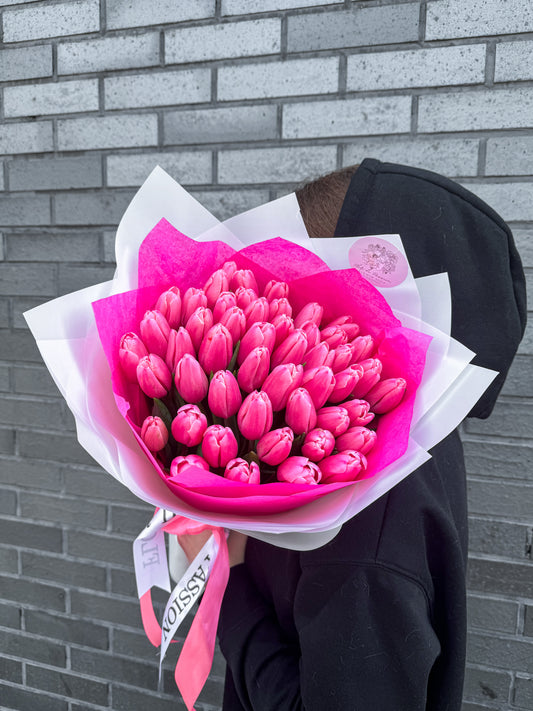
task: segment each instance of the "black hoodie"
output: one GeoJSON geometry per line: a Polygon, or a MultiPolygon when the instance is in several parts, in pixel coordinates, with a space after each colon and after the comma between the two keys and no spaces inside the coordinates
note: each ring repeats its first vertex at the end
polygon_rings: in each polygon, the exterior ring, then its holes
{"type": "MultiPolygon", "coordinates": [[[[432,459],[344,525],[332,542],[311,552],[288,551],[249,538],[245,563],[233,568],[223,602],[219,626],[220,647],[228,663],[223,711],[460,711],[465,661],[467,522],[464,460],[456,431],[431,450],[432,459]]],[[[336,228],[336,236],[400,233],[415,277],[446,271],[449,275],[452,295],[452,335],[478,354],[473,362],[501,373],[472,410],[471,416],[486,417],[490,414],[525,327],[526,300],[523,272],[510,230],[492,209],[459,185],[428,171],[365,159],[351,180],[336,228]]]]}

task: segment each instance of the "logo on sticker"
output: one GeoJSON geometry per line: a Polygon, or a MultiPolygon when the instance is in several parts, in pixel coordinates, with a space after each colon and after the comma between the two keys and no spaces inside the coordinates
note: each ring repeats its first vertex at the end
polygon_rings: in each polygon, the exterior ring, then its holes
{"type": "Polygon", "coordinates": [[[352,245],[349,251],[349,261],[351,266],[355,268],[369,281],[376,287],[393,287],[402,283],[408,274],[408,264],[404,255],[392,244],[377,237],[368,237],[359,240],[352,245]]]}

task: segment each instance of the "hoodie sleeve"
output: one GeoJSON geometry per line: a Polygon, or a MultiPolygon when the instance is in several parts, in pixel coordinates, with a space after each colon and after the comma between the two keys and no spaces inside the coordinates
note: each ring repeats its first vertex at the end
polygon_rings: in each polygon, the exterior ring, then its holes
{"type": "Polygon", "coordinates": [[[499,375],[471,411],[470,416],[485,418],[490,415],[525,329],[526,315],[525,277],[510,228],[490,207],[470,192],[453,182],[432,172],[366,159],[354,175],[346,196],[336,229],[336,236],[396,233],[401,236],[415,277],[447,271],[450,279],[452,298],[452,336],[476,353],[474,364],[498,371],[499,375]]]}

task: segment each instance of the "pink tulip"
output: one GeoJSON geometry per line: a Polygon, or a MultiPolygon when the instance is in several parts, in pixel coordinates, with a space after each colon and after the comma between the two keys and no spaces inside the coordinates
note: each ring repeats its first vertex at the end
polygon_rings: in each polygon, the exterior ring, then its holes
{"type": "Polygon", "coordinates": [[[162,313],[171,328],[179,329],[181,322],[181,316],[182,304],[180,291],[178,287],[171,287],[160,295],[156,303],[155,309],[162,313]]]}
{"type": "Polygon", "coordinates": [[[224,370],[218,370],[214,375],[209,385],[208,400],[208,404],[211,411],[216,417],[227,418],[236,414],[242,402],[242,398],[236,378],[230,371],[224,370]]]}
{"type": "Polygon", "coordinates": [[[256,322],[246,332],[241,340],[237,361],[239,366],[241,365],[248,354],[255,348],[265,346],[271,353],[273,349],[275,341],[275,329],[272,323],[266,322],[256,322]]]}
{"type": "Polygon", "coordinates": [[[267,394],[262,391],[254,391],[245,398],[237,414],[237,423],[240,431],[245,438],[249,440],[258,440],[267,432],[271,429],[273,420],[273,414],[271,402],[267,394]]]}
{"type": "Polygon", "coordinates": [[[274,351],[272,355],[271,362],[273,367],[282,364],[291,363],[298,364],[302,363],[305,354],[307,350],[307,337],[304,331],[300,329],[294,329],[288,336],[274,351]]]}
{"type": "Polygon", "coordinates": [[[238,443],[232,430],[228,427],[224,427],[220,425],[212,425],[206,429],[202,442],[202,454],[210,466],[215,467],[225,467],[231,459],[236,458],[238,451],[238,443]]]}
{"type": "Polygon", "coordinates": [[[170,327],[165,317],[159,311],[154,310],[146,312],[140,324],[141,337],[148,351],[157,355],[163,358],[166,356],[170,327]]]}
{"type": "Polygon", "coordinates": [[[353,391],[355,386],[362,376],[363,374],[362,366],[355,364],[335,374],[335,386],[329,397],[329,401],[333,403],[338,403],[348,398],[353,391]]]}
{"type": "Polygon", "coordinates": [[[121,367],[127,379],[132,382],[137,382],[137,377],[136,370],[140,359],[148,355],[148,350],[138,335],[132,332],[128,332],[122,336],[119,348],[119,359],[121,367]]]}
{"type": "Polygon", "coordinates": [[[199,351],[200,346],[206,335],[213,325],[213,316],[211,310],[207,307],[202,306],[197,308],[190,316],[187,321],[185,327],[190,336],[195,352],[199,351]]]}
{"type": "Polygon", "coordinates": [[[277,466],[289,456],[294,439],[294,432],[288,427],[278,429],[269,431],[260,438],[257,445],[257,454],[260,460],[271,466],[277,466]]]}
{"type": "Polygon", "coordinates": [[[361,398],[365,397],[366,393],[379,382],[382,370],[382,364],[380,360],[376,358],[370,358],[359,362],[358,365],[363,368],[363,374],[359,381],[356,384],[352,392],[352,395],[357,398],[361,398]]]}
{"type": "Polygon", "coordinates": [[[346,431],[350,426],[350,419],[347,410],[342,406],[328,406],[320,409],[317,413],[317,427],[328,430],[332,433],[334,437],[337,437],[346,431]]]}
{"type": "Polygon", "coordinates": [[[321,340],[327,343],[331,348],[335,348],[343,344],[347,343],[348,338],[345,332],[341,326],[328,326],[321,331],[321,340]]]}
{"type": "Polygon", "coordinates": [[[302,454],[310,459],[311,461],[318,462],[331,454],[335,446],[335,439],[330,431],[319,428],[315,428],[306,435],[302,449],[302,454]]]}
{"type": "Polygon", "coordinates": [[[143,422],[141,430],[141,437],[148,450],[152,452],[156,452],[165,448],[169,438],[169,433],[162,419],[158,417],[149,416],[143,422]]]}
{"type": "Polygon", "coordinates": [[[251,270],[245,269],[242,269],[235,271],[231,278],[230,285],[232,290],[236,291],[239,287],[250,288],[257,294],[259,293],[257,282],[254,274],[251,270]]]}
{"type": "Polygon", "coordinates": [[[352,363],[353,357],[353,350],[351,344],[346,343],[330,350],[325,364],[327,365],[336,373],[346,368],[352,363]]]}
{"type": "Polygon", "coordinates": [[[196,447],[201,441],[204,433],[207,427],[207,420],[205,416],[197,406],[192,404],[186,404],[178,409],[176,416],[172,422],[171,427],[172,435],[176,441],[190,447],[196,447]]]}
{"type": "Polygon", "coordinates": [[[323,342],[321,342],[306,353],[305,359],[306,363],[306,368],[310,369],[324,365],[329,365],[329,360],[330,348],[328,344],[323,342]]]}
{"type": "Polygon", "coordinates": [[[293,319],[285,314],[279,314],[272,319],[272,323],[275,329],[275,341],[274,348],[280,345],[294,329],[293,319]]]}
{"type": "Polygon", "coordinates": [[[269,302],[273,301],[275,299],[287,298],[289,294],[289,287],[287,283],[274,280],[270,280],[267,284],[265,288],[263,296],[265,296],[269,302]]]}
{"type": "Polygon", "coordinates": [[[192,467],[194,467],[209,471],[209,464],[199,455],[190,454],[183,456],[179,456],[173,459],[170,466],[170,476],[175,477],[192,467]]]}
{"type": "Polygon", "coordinates": [[[355,451],[348,450],[344,452],[330,456],[322,460],[319,464],[322,475],[322,483],[326,484],[340,482],[354,481],[361,472],[366,470],[367,464],[365,456],[355,451]]]}
{"type": "Polygon", "coordinates": [[[349,341],[357,337],[360,331],[358,324],[354,323],[351,316],[345,315],[335,319],[328,323],[328,326],[341,326],[345,332],[349,341]]]}
{"type": "Polygon", "coordinates": [[[324,366],[305,370],[303,376],[302,385],[309,393],[314,405],[317,410],[323,406],[329,398],[336,385],[335,376],[331,368],[324,366]]]}
{"type": "Polygon", "coordinates": [[[224,477],[230,480],[242,483],[255,484],[260,484],[260,468],[256,462],[249,463],[243,459],[240,458],[236,458],[229,461],[225,468],[224,477]]]}
{"type": "Polygon", "coordinates": [[[172,376],[164,360],[155,354],[150,354],[140,359],[136,371],[137,379],[142,391],[149,397],[154,398],[162,398],[169,392],[172,381],[172,376]]]}
{"type": "Polygon", "coordinates": [[[320,342],[321,334],[320,330],[316,324],[312,321],[307,321],[302,324],[300,328],[306,335],[308,343],[307,352],[308,352],[315,348],[320,342]]]}
{"type": "Polygon", "coordinates": [[[227,328],[223,324],[219,323],[211,327],[205,336],[200,346],[198,354],[198,359],[202,367],[207,374],[221,370],[225,370],[229,364],[231,360],[233,352],[233,343],[231,335],[227,328]]]}
{"type": "Polygon", "coordinates": [[[354,339],[351,343],[353,354],[353,362],[358,362],[368,358],[373,352],[376,346],[374,339],[369,334],[364,336],[360,336],[354,339]]]}
{"type": "Polygon", "coordinates": [[[274,411],[278,411],[283,410],[286,406],[288,398],[293,391],[300,386],[303,378],[303,366],[291,363],[280,365],[275,367],[266,378],[262,386],[262,390],[267,393],[271,402],[274,411]]]}
{"type": "Polygon", "coordinates": [[[309,320],[314,322],[319,327],[323,316],[323,308],[318,302],[309,302],[302,308],[294,320],[295,328],[300,328],[302,324],[309,320]]]}
{"type": "Polygon", "coordinates": [[[272,322],[275,317],[282,314],[292,317],[292,307],[288,299],[283,297],[284,298],[276,298],[268,301],[269,305],[268,319],[272,322]]]}
{"type": "Polygon", "coordinates": [[[375,432],[362,426],[351,427],[343,434],[336,439],[336,446],[338,451],[341,452],[348,450],[354,450],[365,455],[372,449],[376,442],[377,436],[375,432]]]}
{"type": "Polygon", "coordinates": [[[215,324],[220,321],[224,313],[229,309],[236,306],[236,302],[235,293],[227,291],[221,293],[218,297],[214,305],[213,310],[213,318],[215,324]]]}
{"type": "Polygon", "coordinates": [[[186,353],[177,364],[174,377],[174,381],[178,392],[185,402],[190,403],[199,403],[206,397],[208,390],[208,382],[207,377],[196,358],[186,353]]]}
{"type": "Polygon", "coordinates": [[[234,306],[225,311],[222,315],[219,322],[227,328],[231,335],[233,343],[237,343],[243,336],[246,330],[246,318],[242,309],[236,306],[234,306]]]}
{"type": "Polygon", "coordinates": [[[190,317],[197,308],[202,307],[207,307],[207,298],[202,289],[191,287],[184,292],[182,300],[182,324],[186,325],[190,317]]]}
{"type": "Polygon", "coordinates": [[[254,349],[247,355],[239,369],[238,374],[238,383],[241,389],[250,394],[254,390],[260,389],[265,379],[269,372],[270,364],[270,354],[269,349],[263,346],[254,349]]]}
{"type": "Polygon", "coordinates": [[[243,310],[256,300],[258,296],[257,292],[253,289],[242,286],[235,290],[236,304],[243,310]]]}
{"type": "Polygon", "coordinates": [[[390,411],[398,405],[404,396],[407,384],[403,378],[389,378],[379,382],[366,394],[365,398],[376,414],[383,414],[390,411]]]}
{"type": "Polygon", "coordinates": [[[233,275],[237,270],[237,266],[235,262],[233,261],[228,261],[223,264],[221,268],[226,274],[230,280],[233,275]]]}
{"type": "Polygon", "coordinates": [[[246,319],[247,328],[250,328],[253,323],[260,322],[264,322],[268,320],[270,307],[268,302],[265,297],[260,297],[244,308],[244,312],[246,319]]]}
{"type": "Polygon", "coordinates": [[[166,362],[168,367],[172,373],[175,372],[176,365],[185,354],[196,355],[194,347],[190,336],[187,330],[183,327],[179,327],[177,331],[173,329],[170,332],[166,356],[166,362]]]}
{"type": "Polygon", "coordinates": [[[229,278],[223,269],[219,269],[211,274],[204,286],[203,290],[207,298],[207,304],[212,309],[221,293],[229,290],[229,278]]]}
{"type": "Polygon", "coordinates": [[[306,484],[317,485],[321,480],[322,474],[317,464],[311,461],[307,457],[301,456],[290,457],[280,464],[277,470],[277,476],[278,480],[296,484],[306,484]]]}
{"type": "Polygon", "coordinates": [[[288,426],[292,429],[295,434],[300,434],[308,432],[316,426],[317,418],[316,409],[310,394],[305,388],[301,387],[293,391],[288,398],[287,403],[285,417],[288,426]]]}
{"type": "Polygon", "coordinates": [[[352,400],[348,400],[342,403],[342,407],[346,409],[350,418],[350,426],[365,425],[372,421],[374,418],[374,413],[369,412],[369,404],[366,400],[354,399],[352,400]]]}

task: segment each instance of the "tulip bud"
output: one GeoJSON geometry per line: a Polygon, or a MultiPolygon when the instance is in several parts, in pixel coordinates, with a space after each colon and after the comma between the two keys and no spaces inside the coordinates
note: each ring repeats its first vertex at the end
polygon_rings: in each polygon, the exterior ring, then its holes
{"type": "Polygon", "coordinates": [[[206,429],[202,442],[202,454],[210,466],[215,467],[225,467],[229,461],[235,458],[238,452],[238,445],[234,434],[230,428],[219,425],[212,425],[206,429]]]}
{"type": "Polygon", "coordinates": [[[186,325],[190,317],[197,308],[203,307],[207,307],[207,298],[202,289],[191,287],[185,291],[182,300],[182,324],[186,325]]]}
{"type": "Polygon", "coordinates": [[[220,269],[212,273],[206,282],[203,289],[207,299],[207,305],[212,309],[221,293],[229,290],[229,278],[223,269],[220,269]]]}
{"type": "Polygon", "coordinates": [[[294,320],[295,328],[301,328],[302,324],[308,321],[313,321],[319,327],[323,316],[323,308],[318,302],[309,302],[302,308],[294,320]]]}
{"type": "Polygon", "coordinates": [[[305,388],[301,387],[293,391],[288,398],[287,403],[285,417],[287,424],[293,431],[296,435],[308,432],[316,426],[317,418],[316,409],[309,393],[305,388]]]}
{"type": "Polygon", "coordinates": [[[302,455],[309,458],[311,461],[318,462],[331,454],[335,446],[335,439],[330,431],[319,428],[315,428],[306,435],[302,449],[302,455]]]}
{"type": "Polygon", "coordinates": [[[189,354],[195,357],[195,350],[190,336],[188,332],[184,327],[180,327],[177,331],[172,329],[169,336],[166,358],[166,363],[171,372],[175,372],[176,366],[179,361],[185,354],[189,354]]]}
{"type": "Polygon", "coordinates": [[[147,311],[140,323],[140,328],[142,340],[149,352],[154,353],[163,358],[166,356],[170,327],[166,319],[159,311],[154,310],[152,311],[147,311]]]}
{"type": "Polygon", "coordinates": [[[334,437],[337,437],[346,431],[350,426],[350,419],[347,410],[342,406],[328,406],[320,409],[317,413],[317,427],[328,430],[332,433],[334,437]]]}
{"type": "Polygon", "coordinates": [[[224,370],[218,370],[214,375],[209,385],[208,400],[208,404],[211,411],[216,417],[226,418],[230,417],[237,412],[242,402],[242,398],[236,378],[230,371],[224,370]]]}
{"type": "Polygon", "coordinates": [[[316,485],[321,481],[322,475],[318,465],[311,461],[307,457],[301,456],[290,457],[280,464],[277,470],[277,476],[278,480],[296,484],[307,484],[316,485]]]}
{"type": "Polygon", "coordinates": [[[221,268],[226,274],[230,280],[233,275],[237,270],[237,266],[235,262],[233,261],[228,261],[223,264],[221,268]]]}
{"type": "Polygon", "coordinates": [[[306,335],[308,343],[307,352],[308,352],[314,348],[320,343],[321,335],[320,329],[318,327],[313,321],[307,321],[301,325],[301,329],[306,335]]]}
{"type": "Polygon", "coordinates": [[[355,481],[357,477],[361,472],[366,470],[367,464],[365,456],[355,451],[349,450],[338,454],[329,456],[321,461],[318,466],[320,467],[322,475],[322,483],[326,484],[338,482],[344,482],[355,481]]]}
{"type": "Polygon", "coordinates": [[[274,351],[271,360],[272,367],[282,364],[291,363],[298,364],[302,363],[305,354],[307,350],[307,337],[304,331],[300,329],[294,329],[288,336],[274,351]]]}
{"type": "Polygon", "coordinates": [[[119,359],[121,367],[127,379],[132,382],[137,382],[137,377],[136,370],[140,359],[148,355],[148,350],[138,335],[132,332],[128,332],[122,336],[119,348],[119,359]]]}
{"type": "Polygon", "coordinates": [[[291,363],[276,366],[269,374],[262,385],[262,391],[267,393],[271,402],[274,411],[278,411],[283,410],[286,406],[288,398],[293,391],[300,386],[303,378],[303,366],[291,363]]]}
{"type": "Polygon", "coordinates": [[[274,348],[280,345],[294,329],[293,319],[285,314],[279,314],[272,319],[272,325],[274,325],[275,331],[275,341],[274,348]]]}
{"type": "Polygon", "coordinates": [[[255,301],[258,297],[257,292],[253,289],[248,288],[244,287],[240,287],[235,290],[236,303],[239,307],[244,310],[248,306],[255,301]]]}
{"type": "Polygon", "coordinates": [[[407,384],[403,378],[390,378],[381,381],[377,384],[366,394],[365,398],[376,414],[383,414],[390,411],[398,405],[404,396],[407,384]]]}
{"type": "Polygon", "coordinates": [[[341,452],[348,450],[354,450],[365,455],[373,448],[377,439],[377,434],[373,431],[361,426],[351,427],[343,434],[336,439],[336,446],[338,451],[341,452]]]}
{"type": "Polygon", "coordinates": [[[235,291],[240,287],[251,289],[257,294],[259,293],[257,282],[254,274],[251,270],[245,269],[235,271],[231,278],[230,285],[232,290],[235,291]]]}
{"type": "Polygon", "coordinates": [[[269,349],[263,346],[254,349],[247,355],[239,369],[238,374],[238,383],[241,389],[250,394],[254,390],[260,389],[265,379],[269,372],[270,364],[270,354],[269,349]]]}
{"type": "Polygon", "coordinates": [[[191,355],[185,354],[177,364],[174,377],[174,381],[178,392],[185,402],[190,403],[199,403],[204,399],[208,391],[208,380],[198,361],[191,355]]]}
{"type": "Polygon", "coordinates": [[[140,359],[136,371],[137,379],[142,391],[149,397],[154,398],[160,398],[165,397],[170,389],[172,381],[172,376],[164,360],[155,354],[150,354],[140,359]]]}
{"type": "Polygon", "coordinates": [[[265,296],[269,302],[273,301],[275,299],[287,299],[289,292],[289,287],[287,283],[274,280],[270,280],[267,284],[265,288],[263,296],[265,296]]]}
{"type": "Polygon", "coordinates": [[[359,362],[358,365],[363,368],[363,374],[359,381],[356,384],[352,392],[352,395],[357,398],[363,398],[370,389],[379,382],[382,370],[382,364],[380,360],[376,358],[370,358],[359,362]]]}
{"type": "Polygon", "coordinates": [[[209,471],[209,464],[199,455],[190,454],[183,456],[179,456],[173,459],[170,466],[170,476],[175,477],[192,467],[194,467],[209,471]]]}
{"type": "Polygon", "coordinates": [[[260,438],[257,445],[257,454],[260,460],[271,466],[277,466],[289,456],[294,439],[294,432],[288,427],[278,429],[269,431],[260,438]]]}
{"type": "Polygon", "coordinates": [[[243,459],[240,458],[236,458],[229,461],[225,468],[224,477],[230,480],[242,483],[255,484],[260,484],[260,468],[256,462],[249,463],[243,459]]]}
{"type": "Polygon", "coordinates": [[[309,369],[325,365],[329,365],[329,358],[330,348],[328,344],[323,342],[321,342],[306,353],[305,359],[306,363],[306,368],[309,369]]]}
{"type": "Polygon", "coordinates": [[[335,326],[341,326],[345,332],[349,341],[357,337],[360,331],[358,324],[354,323],[351,316],[345,315],[337,318],[328,323],[328,327],[335,326]]]}
{"type": "Polygon", "coordinates": [[[287,298],[276,298],[269,301],[269,306],[268,319],[272,322],[275,317],[282,314],[292,317],[292,307],[290,303],[287,298]]]}
{"type": "Polygon", "coordinates": [[[353,350],[351,344],[346,343],[330,350],[325,364],[327,365],[336,373],[346,368],[352,363],[353,357],[353,350]]]}
{"type": "Polygon", "coordinates": [[[366,425],[374,419],[374,413],[369,412],[369,404],[366,400],[354,399],[352,400],[348,400],[342,403],[342,407],[346,409],[350,418],[350,426],[359,426],[366,425]]]}
{"type": "Polygon", "coordinates": [[[354,339],[351,343],[353,354],[352,358],[353,362],[358,362],[368,358],[375,349],[375,342],[371,335],[367,335],[363,336],[360,336],[354,339]]]}
{"type": "Polygon", "coordinates": [[[179,288],[174,286],[161,294],[156,303],[155,309],[163,314],[171,328],[179,329],[181,322],[181,315],[182,305],[181,296],[179,288]]]}
{"type": "Polygon", "coordinates": [[[213,316],[211,310],[206,307],[198,307],[191,315],[187,321],[185,327],[191,338],[192,343],[196,352],[198,352],[201,344],[207,333],[213,325],[213,316]]]}
{"type": "Polygon", "coordinates": [[[231,335],[233,343],[237,343],[243,336],[246,330],[246,318],[242,309],[236,306],[230,308],[222,314],[219,322],[227,328],[231,335]]]}
{"type": "Polygon", "coordinates": [[[149,416],[144,421],[141,430],[141,438],[149,451],[156,452],[165,448],[169,438],[169,433],[162,419],[158,417],[149,416]]]}
{"type": "Polygon", "coordinates": [[[236,302],[235,293],[227,291],[221,293],[218,297],[214,305],[213,310],[213,318],[215,324],[220,321],[224,313],[229,309],[236,306],[236,302]]]}
{"type": "Polygon", "coordinates": [[[265,322],[269,317],[269,304],[265,297],[260,297],[244,308],[244,312],[246,319],[247,328],[250,328],[253,323],[260,322],[265,322]]]}
{"type": "Polygon", "coordinates": [[[357,364],[355,364],[335,374],[335,386],[329,397],[329,401],[333,403],[338,403],[348,398],[357,383],[363,375],[363,370],[361,366],[357,364]]]}
{"type": "Polygon", "coordinates": [[[271,402],[267,394],[262,391],[254,391],[245,398],[237,414],[237,423],[240,431],[245,438],[249,440],[258,440],[267,432],[271,429],[273,420],[273,414],[271,402]]]}
{"type": "Polygon", "coordinates": [[[233,352],[233,343],[231,335],[226,327],[223,324],[219,323],[211,327],[205,336],[200,346],[198,354],[198,359],[202,367],[207,374],[221,370],[225,370],[229,364],[231,360],[233,352]]]}
{"type": "Polygon", "coordinates": [[[348,338],[345,332],[341,326],[328,326],[321,331],[321,340],[327,343],[331,348],[335,348],[343,344],[347,343],[348,338]]]}
{"type": "Polygon", "coordinates": [[[178,409],[176,416],[172,422],[171,427],[172,435],[176,441],[190,447],[196,447],[201,441],[204,433],[207,427],[207,420],[205,416],[196,405],[186,404],[178,409]]]}
{"type": "Polygon", "coordinates": [[[272,353],[275,341],[275,327],[270,322],[256,322],[245,333],[241,340],[237,361],[240,367],[246,357],[254,348],[264,346],[272,353]]]}
{"type": "Polygon", "coordinates": [[[336,381],[332,369],[326,366],[318,366],[320,367],[305,370],[303,376],[302,385],[309,393],[314,405],[317,410],[323,406],[329,398],[336,385],[336,381]]]}

